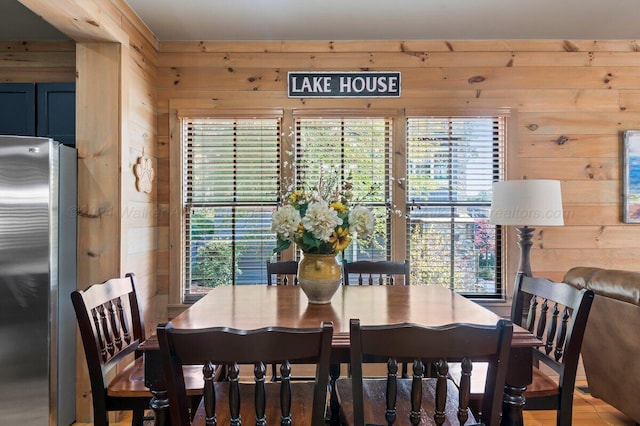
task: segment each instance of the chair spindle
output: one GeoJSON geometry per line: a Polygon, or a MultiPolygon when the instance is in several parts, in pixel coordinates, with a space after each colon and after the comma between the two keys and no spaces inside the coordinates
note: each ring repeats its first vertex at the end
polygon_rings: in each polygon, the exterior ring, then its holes
{"type": "Polygon", "coordinates": [[[397,380],[398,364],[395,359],[389,358],[387,365],[387,374],[386,397],[386,405],[385,417],[388,423],[389,424],[393,424],[397,417],[396,405],[397,399],[397,380]]]}
{"type": "Polygon", "coordinates": [[[461,365],[461,377],[459,387],[459,393],[460,397],[458,409],[458,419],[460,420],[460,424],[463,425],[467,420],[469,416],[468,414],[468,410],[471,388],[471,379],[472,363],[469,358],[463,358],[461,365]]]}
{"type": "Polygon", "coordinates": [[[284,361],[281,365],[280,369],[281,379],[280,399],[281,409],[281,426],[289,426],[292,424],[291,409],[292,398],[291,375],[291,366],[289,361],[284,361]]]}

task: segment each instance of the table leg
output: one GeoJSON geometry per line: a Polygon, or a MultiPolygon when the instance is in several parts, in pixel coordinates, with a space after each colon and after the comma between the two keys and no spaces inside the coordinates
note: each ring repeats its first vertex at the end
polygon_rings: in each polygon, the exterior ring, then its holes
{"type": "Polygon", "coordinates": [[[153,396],[150,402],[150,407],[154,414],[154,426],[170,426],[169,406],[167,392],[165,391],[158,391],[150,390],[153,396]]]}
{"type": "Polygon", "coordinates": [[[150,407],[154,414],[154,426],[170,426],[169,403],[164,378],[161,367],[160,351],[147,351],[144,353],[145,359],[145,385],[150,389],[152,396],[150,403],[150,407]]]}
{"type": "Polygon", "coordinates": [[[526,401],[524,395],[526,388],[532,381],[532,350],[529,346],[524,348],[512,348],[510,354],[504,395],[503,400],[501,426],[524,426],[523,411],[526,401]]]}
{"type": "Polygon", "coordinates": [[[523,413],[523,408],[525,404],[525,398],[523,394],[527,387],[515,387],[506,385],[503,400],[501,426],[524,426],[523,413]]]}

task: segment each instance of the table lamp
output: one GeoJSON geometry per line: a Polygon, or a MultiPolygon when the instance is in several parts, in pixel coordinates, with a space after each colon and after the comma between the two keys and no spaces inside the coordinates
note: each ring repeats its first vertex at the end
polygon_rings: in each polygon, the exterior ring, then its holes
{"type": "Polygon", "coordinates": [[[490,214],[490,223],[498,225],[510,225],[517,226],[520,250],[520,262],[516,279],[521,274],[531,277],[530,250],[532,243],[532,236],[535,229],[529,226],[560,226],[564,225],[560,182],[555,180],[526,179],[497,182],[493,184],[493,190],[490,214]]]}

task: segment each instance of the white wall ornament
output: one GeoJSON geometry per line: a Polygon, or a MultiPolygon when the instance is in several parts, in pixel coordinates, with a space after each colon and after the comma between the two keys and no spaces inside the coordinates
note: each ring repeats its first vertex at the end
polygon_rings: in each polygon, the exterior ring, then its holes
{"type": "Polygon", "coordinates": [[[155,172],[153,166],[152,160],[144,155],[137,158],[137,162],[134,167],[134,173],[136,177],[136,188],[138,192],[150,193],[152,189],[152,183],[155,176],[155,172]]]}

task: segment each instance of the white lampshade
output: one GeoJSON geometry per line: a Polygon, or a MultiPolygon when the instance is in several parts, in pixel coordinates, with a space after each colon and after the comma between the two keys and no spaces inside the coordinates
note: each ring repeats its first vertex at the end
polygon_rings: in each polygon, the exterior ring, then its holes
{"type": "Polygon", "coordinates": [[[522,226],[560,226],[564,225],[560,182],[555,180],[527,180],[499,181],[493,184],[493,191],[490,218],[491,224],[522,226]]]}

